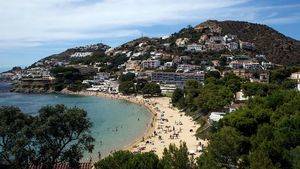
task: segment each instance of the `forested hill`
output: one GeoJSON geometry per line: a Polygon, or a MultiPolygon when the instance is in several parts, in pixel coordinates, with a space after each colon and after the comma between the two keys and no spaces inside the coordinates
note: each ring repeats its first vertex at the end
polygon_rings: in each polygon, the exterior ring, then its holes
{"type": "Polygon", "coordinates": [[[240,40],[254,43],[258,52],[265,54],[270,61],[278,64],[287,65],[300,65],[300,41],[293,39],[282,34],[270,27],[265,25],[246,22],[236,21],[221,21],[209,20],[198,25],[194,28],[200,28],[206,26],[213,27],[220,30],[222,35],[228,34],[232,34],[238,36],[240,40]]]}

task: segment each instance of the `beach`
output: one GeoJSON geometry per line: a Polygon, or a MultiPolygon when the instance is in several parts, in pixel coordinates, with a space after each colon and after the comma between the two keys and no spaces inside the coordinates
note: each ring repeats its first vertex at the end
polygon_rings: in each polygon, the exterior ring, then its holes
{"type": "Polygon", "coordinates": [[[184,112],[180,112],[178,109],[173,107],[170,103],[170,98],[166,97],[159,97],[157,98],[152,98],[148,99],[150,104],[153,108],[157,114],[154,121],[154,129],[152,129],[151,133],[146,136],[142,141],[134,145],[131,150],[134,152],[147,152],[152,151],[156,153],[161,158],[163,154],[164,148],[168,148],[170,144],[174,144],[178,147],[181,143],[185,142],[191,155],[194,155],[194,157],[198,157],[201,153],[201,150],[207,145],[207,141],[201,140],[196,138],[195,134],[200,125],[195,122],[190,116],[186,116],[184,112]]]}
{"type": "Polygon", "coordinates": [[[164,148],[168,148],[170,144],[174,144],[177,146],[184,142],[186,143],[189,153],[195,157],[199,156],[204,147],[206,147],[208,142],[205,140],[197,139],[195,135],[197,130],[200,126],[192,118],[188,116],[183,112],[174,107],[170,103],[171,99],[167,97],[162,97],[144,98],[140,95],[134,96],[126,96],[119,94],[110,94],[99,92],[81,91],[83,92],[70,93],[72,94],[90,96],[94,96],[105,97],[113,99],[119,99],[128,101],[137,104],[139,104],[147,108],[153,115],[151,121],[149,122],[147,131],[130,145],[124,147],[123,150],[129,150],[133,152],[155,152],[161,158],[163,154],[164,148]]]}

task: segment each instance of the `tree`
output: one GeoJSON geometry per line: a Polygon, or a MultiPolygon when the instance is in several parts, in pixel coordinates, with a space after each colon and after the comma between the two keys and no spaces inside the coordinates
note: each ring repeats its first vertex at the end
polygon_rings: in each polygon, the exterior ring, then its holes
{"type": "Polygon", "coordinates": [[[137,79],[136,88],[137,92],[142,93],[142,90],[148,82],[146,79],[137,79]]]}
{"type": "Polygon", "coordinates": [[[161,94],[161,90],[159,85],[155,83],[148,83],[143,87],[142,92],[144,95],[157,96],[161,94]]]}
{"type": "Polygon", "coordinates": [[[190,159],[187,147],[185,143],[182,143],[178,149],[174,144],[170,144],[168,149],[165,148],[163,154],[163,156],[160,162],[159,163],[159,167],[165,169],[189,169],[193,168],[193,163],[194,165],[193,159],[190,159]]]}
{"type": "Polygon", "coordinates": [[[128,164],[128,161],[133,158],[134,154],[129,151],[118,151],[99,161],[95,164],[95,168],[98,169],[126,169],[128,164]]]}
{"type": "Polygon", "coordinates": [[[184,85],[185,89],[186,90],[198,89],[200,86],[199,82],[195,80],[187,80],[185,83],[185,87],[184,85]]]}
{"type": "Polygon", "coordinates": [[[185,143],[182,143],[178,149],[175,145],[169,145],[169,149],[165,148],[162,159],[159,159],[157,155],[154,152],[138,153],[135,154],[129,151],[118,151],[99,161],[95,165],[95,169],[191,169],[195,168],[194,159],[189,157],[188,149],[185,143]]]}
{"type": "Polygon", "coordinates": [[[128,161],[128,165],[127,168],[130,169],[156,169],[158,168],[158,164],[159,160],[158,156],[152,152],[145,152],[147,153],[137,154],[134,157],[128,161]]]}
{"type": "Polygon", "coordinates": [[[250,158],[250,168],[253,169],[277,169],[277,167],[275,167],[268,155],[268,154],[262,151],[255,151],[251,153],[250,158]]]}
{"type": "Polygon", "coordinates": [[[19,108],[13,107],[0,107],[0,152],[1,150],[0,157],[2,163],[8,165],[12,168],[27,168],[29,164],[30,158],[32,154],[32,140],[33,136],[31,132],[31,128],[32,118],[22,113],[19,108]]]}
{"type": "Polygon", "coordinates": [[[208,78],[212,77],[218,79],[219,79],[221,78],[221,74],[217,71],[208,71],[205,75],[205,79],[208,78]]]}
{"type": "Polygon", "coordinates": [[[290,153],[291,157],[291,161],[293,168],[298,169],[299,169],[300,163],[300,155],[299,157],[300,151],[300,146],[297,146],[297,147],[291,150],[290,153]]]}
{"type": "Polygon", "coordinates": [[[282,68],[280,69],[274,70],[270,72],[270,82],[273,83],[281,84],[283,82],[291,75],[292,71],[292,69],[290,68],[282,68]]]}
{"type": "Polygon", "coordinates": [[[229,87],[232,92],[235,93],[241,90],[241,87],[242,83],[244,80],[232,73],[228,73],[230,74],[226,74],[222,80],[224,81],[225,85],[225,86],[229,87]]]}
{"type": "Polygon", "coordinates": [[[34,160],[34,164],[43,164],[44,167],[51,169],[56,163],[63,162],[67,162],[74,167],[79,164],[79,159],[82,157],[84,149],[92,153],[93,148],[93,144],[94,139],[90,134],[90,129],[92,125],[87,116],[86,111],[76,108],[67,108],[63,105],[57,105],[55,106],[47,106],[40,109],[39,114],[35,119],[34,123],[33,123],[35,139],[34,140],[38,146],[35,153],[36,156],[34,160]]]}
{"type": "Polygon", "coordinates": [[[176,88],[172,95],[172,103],[173,105],[177,105],[181,100],[184,100],[184,93],[182,89],[176,88]]]}
{"type": "Polygon", "coordinates": [[[44,169],[52,169],[55,164],[61,162],[67,162],[71,168],[76,168],[78,166],[84,150],[92,151],[93,147],[92,143],[94,140],[90,135],[90,131],[91,123],[87,117],[87,114],[84,110],[76,108],[67,108],[62,105],[58,105],[54,106],[48,106],[41,108],[38,115],[34,117],[32,117],[21,112],[18,108],[10,107],[0,107],[0,153],[1,163],[7,165],[11,168],[28,168],[29,164],[40,166],[44,169]]]}
{"type": "Polygon", "coordinates": [[[133,73],[128,73],[124,75],[123,73],[119,78],[119,80],[120,82],[133,81],[135,77],[135,74],[133,73]]]}
{"type": "Polygon", "coordinates": [[[65,88],[67,88],[72,91],[79,91],[83,89],[84,87],[81,82],[84,80],[84,76],[82,75],[78,69],[71,67],[57,67],[52,69],[51,68],[51,73],[53,74],[56,79],[54,86],[54,88],[56,91],[60,91],[65,88]]]}
{"type": "Polygon", "coordinates": [[[223,107],[230,104],[233,99],[233,95],[229,88],[228,88],[224,86],[212,84],[206,84],[200,91],[198,96],[196,97],[194,101],[196,106],[198,107],[198,110],[200,110],[204,113],[215,110],[219,110],[224,108],[223,107]]]}
{"type": "Polygon", "coordinates": [[[121,82],[119,85],[119,91],[125,95],[127,95],[134,94],[135,92],[135,86],[133,82],[131,81],[123,81],[125,82],[121,82]]]}
{"type": "Polygon", "coordinates": [[[205,159],[203,159],[198,162],[200,166],[198,167],[206,167],[201,165],[202,164],[211,165],[209,166],[217,165],[219,169],[223,167],[228,168],[232,168],[239,165],[239,160],[242,155],[246,153],[250,146],[247,142],[246,138],[242,137],[239,132],[235,129],[231,127],[224,127],[218,132],[212,136],[206,155],[199,158],[207,158],[211,160],[212,161],[207,161],[204,163],[205,159]],[[214,162],[210,164],[209,164],[210,162],[214,162]]]}
{"type": "Polygon", "coordinates": [[[204,155],[199,158],[198,162],[199,168],[236,168],[268,168],[272,169],[279,168],[288,169],[293,168],[297,168],[299,163],[299,150],[300,143],[299,140],[299,133],[300,127],[299,123],[300,119],[300,93],[292,90],[275,90],[277,91],[264,96],[256,96],[250,99],[244,107],[226,116],[218,122],[218,129],[211,134],[210,143],[204,155]]]}
{"type": "Polygon", "coordinates": [[[142,153],[134,154],[128,151],[117,151],[111,155],[99,161],[95,164],[95,168],[98,169],[157,169],[158,164],[159,160],[157,155],[151,152],[142,153]]]}
{"type": "Polygon", "coordinates": [[[288,79],[289,80],[285,80],[284,83],[283,81],[281,85],[283,89],[295,89],[296,88],[298,83],[297,82],[296,80],[288,79]]]}
{"type": "Polygon", "coordinates": [[[243,83],[241,88],[242,88],[245,95],[248,96],[256,96],[254,95],[262,96],[266,96],[270,94],[275,90],[279,87],[278,86],[271,84],[255,83],[245,83],[244,85],[243,83]]]}
{"type": "Polygon", "coordinates": [[[227,64],[227,58],[224,56],[223,56],[219,58],[220,64],[221,67],[225,67],[227,64]]]}

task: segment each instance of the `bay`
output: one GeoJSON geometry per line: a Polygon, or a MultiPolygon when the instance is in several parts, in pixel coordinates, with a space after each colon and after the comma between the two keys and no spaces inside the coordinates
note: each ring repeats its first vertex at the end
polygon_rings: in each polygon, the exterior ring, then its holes
{"type": "Polygon", "coordinates": [[[89,96],[77,96],[53,94],[25,94],[8,92],[10,85],[6,83],[0,83],[0,106],[17,106],[24,112],[34,116],[42,106],[48,105],[63,104],[69,107],[77,107],[82,108],[88,112],[88,116],[93,123],[92,132],[93,137],[96,139],[95,144],[95,148],[92,154],[85,154],[84,158],[85,161],[91,156],[95,159],[100,151],[103,156],[107,155],[112,151],[121,149],[130,144],[145,132],[152,116],[150,112],[145,107],[121,100],[117,100],[99,97],[89,96]]]}

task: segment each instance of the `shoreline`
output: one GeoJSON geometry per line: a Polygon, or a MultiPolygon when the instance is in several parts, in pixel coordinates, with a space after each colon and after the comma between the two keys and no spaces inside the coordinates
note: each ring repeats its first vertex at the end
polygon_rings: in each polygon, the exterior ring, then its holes
{"type": "Polygon", "coordinates": [[[164,97],[144,98],[140,95],[134,96],[126,96],[119,94],[111,94],[100,92],[86,91],[74,92],[66,91],[62,91],[61,94],[65,94],[87,96],[93,96],[114,99],[122,100],[145,107],[152,115],[150,121],[147,125],[147,128],[144,133],[139,136],[131,143],[122,147],[118,150],[128,150],[132,152],[147,152],[152,151],[156,154],[161,158],[162,157],[164,148],[168,148],[170,144],[174,144],[178,147],[181,143],[185,142],[189,151],[189,154],[197,157],[201,155],[203,150],[207,145],[207,140],[197,139],[195,135],[197,130],[200,126],[190,117],[181,112],[170,104],[170,98],[164,97]]]}
{"type": "Polygon", "coordinates": [[[60,92],[54,92],[57,94],[67,95],[82,96],[92,96],[110,99],[123,100],[135,104],[139,105],[147,109],[150,114],[151,112],[151,118],[146,124],[143,133],[139,134],[128,143],[125,145],[117,147],[103,157],[109,156],[113,152],[121,150],[126,150],[130,151],[134,153],[142,152],[153,152],[158,155],[160,159],[163,155],[164,148],[168,148],[170,144],[175,144],[178,148],[181,143],[185,142],[188,149],[190,156],[197,157],[201,155],[203,151],[202,150],[207,146],[208,142],[207,140],[203,140],[196,138],[195,134],[200,125],[194,121],[194,119],[183,112],[179,110],[171,104],[171,99],[168,97],[159,97],[145,98],[141,95],[135,95],[127,96],[120,94],[111,94],[102,92],[90,91],[85,91],[73,92],[68,90],[64,90],[60,92]]]}
{"type": "Polygon", "coordinates": [[[156,119],[157,113],[149,103],[145,103],[145,99],[141,96],[139,95],[138,97],[121,95],[122,94],[110,94],[101,92],[85,91],[76,92],[68,91],[63,91],[59,93],[62,94],[70,95],[83,96],[93,96],[111,99],[121,100],[125,101],[142,106],[142,107],[146,108],[151,115],[151,119],[150,120],[147,124],[147,126],[144,132],[134,140],[133,141],[133,142],[128,144],[119,149],[121,150],[125,150],[132,151],[134,147],[140,143],[143,140],[150,137],[154,131],[157,126],[156,125],[156,119]]]}

